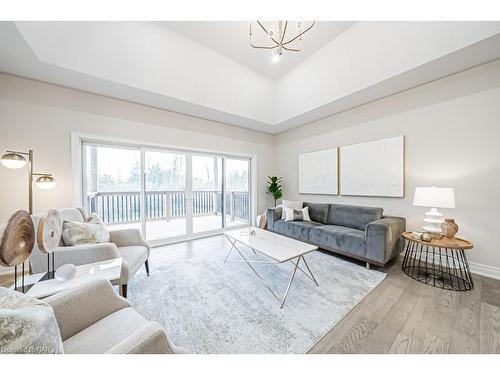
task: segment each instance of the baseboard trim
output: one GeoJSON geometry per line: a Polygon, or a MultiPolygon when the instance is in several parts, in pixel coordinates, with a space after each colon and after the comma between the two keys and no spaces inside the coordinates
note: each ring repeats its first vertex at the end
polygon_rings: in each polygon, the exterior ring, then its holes
{"type": "Polygon", "coordinates": [[[474,274],[476,274],[500,280],[500,267],[495,267],[476,263],[470,262],[469,264],[471,272],[474,274]]]}

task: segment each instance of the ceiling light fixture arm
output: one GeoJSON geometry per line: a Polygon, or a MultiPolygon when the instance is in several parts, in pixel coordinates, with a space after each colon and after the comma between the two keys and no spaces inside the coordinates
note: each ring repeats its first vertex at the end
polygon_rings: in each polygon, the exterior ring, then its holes
{"type": "Polygon", "coordinates": [[[294,41],[299,38],[307,32],[312,29],[315,24],[316,21],[313,21],[311,25],[306,29],[296,36],[290,40],[282,44],[285,45],[286,45],[294,41]]]}

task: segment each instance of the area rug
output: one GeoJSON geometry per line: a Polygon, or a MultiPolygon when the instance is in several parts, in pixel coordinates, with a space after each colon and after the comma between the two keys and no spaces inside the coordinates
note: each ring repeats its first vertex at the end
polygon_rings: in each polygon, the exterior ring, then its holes
{"type": "MultiPolygon", "coordinates": [[[[149,278],[141,271],[129,285],[128,297],[133,307],[147,319],[158,322],[163,325],[174,343],[185,348],[192,353],[305,353],[312,347],[384,279],[385,273],[367,269],[354,263],[317,251],[305,256],[308,263],[318,282],[319,287],[301,272],[297,273],[283,309],[265,286],[245,263],[235,262],[224,263],[227,251],[222,242],[220,248],[202,248],[189,258],[180,257],[161,264],[154,264],[149,278]]],[[[280,296],[284,293],[294,266],[289,262],[281,265],[271,264],[253,264],[257,271],[280,296]]],[[[256,255],[248,248],[243,251],[249,259],[262,260],[262,255],[256,255]]],[[[234,250],[229,259],[240,259],[234,250]]]]}

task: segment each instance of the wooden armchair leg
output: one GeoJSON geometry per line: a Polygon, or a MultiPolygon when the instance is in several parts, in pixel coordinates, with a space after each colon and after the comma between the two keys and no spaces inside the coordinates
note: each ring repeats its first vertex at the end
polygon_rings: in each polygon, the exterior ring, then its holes
{"type": "Polygon", "coordinates": [[[148,278],[149,276],[149,263],[147,259],[145,262],[145,265],[146,271],[148,278]]]}
{"type": "Polygon", "coordinates": [[[122,297],[127,298],[127,284],[123,284],[122,286],[121,284],[121,293],[122,297]]]}

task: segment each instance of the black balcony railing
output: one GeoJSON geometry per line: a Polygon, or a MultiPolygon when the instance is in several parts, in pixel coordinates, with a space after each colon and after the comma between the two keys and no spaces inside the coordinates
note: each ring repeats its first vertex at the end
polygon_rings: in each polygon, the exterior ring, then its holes
{"type": "MultiPolygon", "coordinates": [[[[87,207],[91,213],[96,213],[107,224],[140,222],[141,202],[140,192],[95,192],[87,194],[87,207]]],[[[175,218],[181,218],[186,216],[186,193],[182,191],[151,191],[145,193],[145,215],[147,220],[169,220],[175,218]]],[[[223,201],[221,192],[213,191],[193,191],[193,215],[197,216],[221,214],[223,201]]],[[[230,220],[239,219],[249,221],[249,192],[228,191],[225,195],[225,211],[230,220]]]]}

